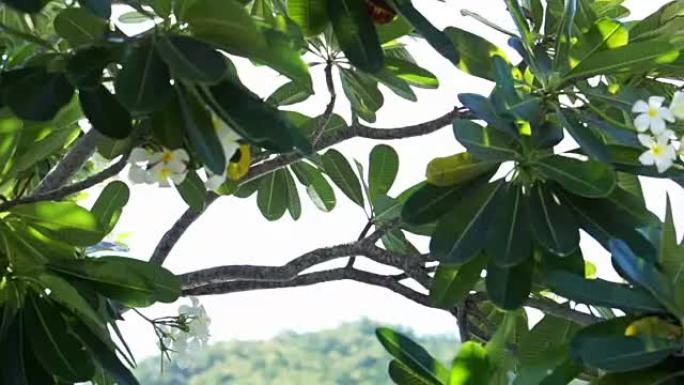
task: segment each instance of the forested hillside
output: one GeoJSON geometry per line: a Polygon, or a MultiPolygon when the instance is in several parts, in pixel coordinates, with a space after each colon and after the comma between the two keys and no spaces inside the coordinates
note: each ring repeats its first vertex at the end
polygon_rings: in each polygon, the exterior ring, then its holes
{"type": "MultiPolygon", "coordinates": [[[[197,354],[192,367],[181,368],[176,365],[165,365],[164,374],[160,374],[159,357],[149,358],[141,363],[136,373],[142,385],[277,385],[390,385],[391,381],[386,373],[389,358],[375,338],[374,331],[378,325],[369,320],[355,323],[345,324],[335,329],[303,334],[287,333],[267,341],[231,342],[218,343],[197,354]]],[[[458,340],[452,336],[416,337],[416,339],[437,357],[447,363],[458,350],[458,340]]]]}

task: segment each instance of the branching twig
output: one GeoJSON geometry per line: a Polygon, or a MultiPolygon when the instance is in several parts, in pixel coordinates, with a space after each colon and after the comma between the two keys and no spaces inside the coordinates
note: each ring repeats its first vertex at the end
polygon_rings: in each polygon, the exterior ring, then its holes
{"type": "Polygon", "coordinates": [[[325,72],[325,76],[326,84],[330,97],[329,101],[319,121],[319,125],[312,136],[312,145],[315,146],[321,138],[325,131],[332,117],[337,97],[332,74],[333,64],[332,60],[328,59],[324,72],[325,72]]]}

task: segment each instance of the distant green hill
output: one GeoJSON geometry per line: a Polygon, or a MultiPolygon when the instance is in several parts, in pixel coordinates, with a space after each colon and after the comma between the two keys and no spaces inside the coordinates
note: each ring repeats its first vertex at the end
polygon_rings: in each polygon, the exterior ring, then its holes
{"type": "MultiPolygon", "coordinates": [[[[232,342],[218,343],[197,354],[192,369],[165,365],[164,374],[160,373],[159,358],[151,358],[142,362],[136,372],[142,385],[329,385],[387,385],[392,384],[386,372],[389,358],[375,338],[374,331],[378,325],[370,321],[361,321],[355,323],[345,324],[335,329],[303,334],[287,333],[266,341],[232,342]]],[[[415,338],[432,353],[446,363],[454,356],[458,349],[458,340],[453,336],[432,336],[415,338]]]]}

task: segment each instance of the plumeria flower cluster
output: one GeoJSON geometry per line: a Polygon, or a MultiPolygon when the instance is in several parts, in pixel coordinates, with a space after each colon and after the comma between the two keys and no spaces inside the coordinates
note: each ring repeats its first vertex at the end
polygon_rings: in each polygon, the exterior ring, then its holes
{"type": "Polygon", "coordinates": [[[190,367],[192,364],[192,357],[193,353],[207,346],[210,335],[209,329],[211,321],[203,305],[201,305],[196,297],[190,297],[191,305],[181,305],[178,310],[179,314],[177,317],[171,317],[155,320],[155,330],[159,339],[158,346],[164,356],[170,359],[172,352],[174,361],[181,367],[190,367]]]}
{"type": "Polygon", "coordinates": [[[637,139],[647,150],[638,158],[641,164],[656,167],[659,173],[663,173],[673,166],[678,154],[684,154],[682,142],[676,143],[675,133],[666,127],[668,123],[673,123],[677,120],[684,120],[684,92],[676,92],[669,107],[664,106],[665,98],[660,96],[651,96],[647,101],[639,100],[633,105],[632,112],[638,114],[633,122],[639,134],[637,139]]]}
{"type": "Polygon", "coordinates": [[[136,148],[132,150],[128,161],[130,165],[129,172],[129,179],[134,183],[158,184],[164,187],[169,187],[169,180],[178,186],[184,181],[187,174],[187,164],[190,159],[188,153],[183,149],[172,150],[166,149],[157,152],[142,148],[136,148]]]}

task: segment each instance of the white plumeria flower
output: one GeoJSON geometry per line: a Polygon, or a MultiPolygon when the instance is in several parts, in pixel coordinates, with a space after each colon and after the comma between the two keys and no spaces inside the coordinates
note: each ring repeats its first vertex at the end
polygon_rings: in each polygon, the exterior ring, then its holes
{"type": "Polygon", "coordinates": [[[658,135],[666,130],[666,121],[671,123],[675,121],[674,117],[669,108],[662,106],[665,100],[665,97],[655,96],[651,96],[647,102],[640,100],[635,103],[633,107],[632,112],[639,114],[634,121],[634,125],[639,132],[644,132],[650,129],[653,134],[658,135]]]}
{"type": "Polygon", "coordinates": [[[666,129],[662,134],[655,137],[650,135],[642,134],[638,135],[639,142],[648,149],[639,158],[640,163],[644,165],[651,166],[655,165],[659,173],[662,173],[668,170],[673,164],[677,156],[677,153],[674,147],[670,143],[670,139],[674,132],[666,129]]]}
{"type": "Polygon", "coordinates": [[[130,154],[128,160],[130,166],[128,174],[129,179],[134,183],[138,184],[149,183],[149,174],[145,167],[154,153],[146,149],[138,147],[133,149],[130,154]]]}
{"type": "Polygon", "coordinates": [[[676,91],[674,95],[670,106],[670,110],[676,119],[684,120],[684,92],[680,91],[676,91]]]}
{"type": "Polygon", "coordinates": [[[188,153],[183,149],[178,149],[174,150],[164,149],[163,151],[152,154],[149,159],[150,163],[154,163],[153,164],[161,162],[170,165],[175,168],[185,168],[187,163],[190,159],[188,153]]]}
{"type": "Polygon", "coordinates": [[[226,159],[228,161],[233,157],[240,147],[240,145],[238,142],[242,137],[232,129],[221,119],[214,115],[213,120],[214,126],[218,137],[221,144],[223,148],[226,159]]]}
{"type": "Polygon", "coordinates": [[[205,169],[205,174],[206,172],[207,178],[204,183],[205,187],[209,190],[217,190],[220,186],[224,184],[227,178],[225,173],[218,175],[214,174],[209,171],[205,169]]]}
{"type": "Polygon", "coordinates": [[[187,172],[186,166],[184,163],[170,162],[172,163],[159,162],[150,169],[148,175],[148,183],[158,183],[161,187],[166,187],[170,186],[169,181],[170,180],[176,185],[181,184],[185,179],[187,172]]]}

